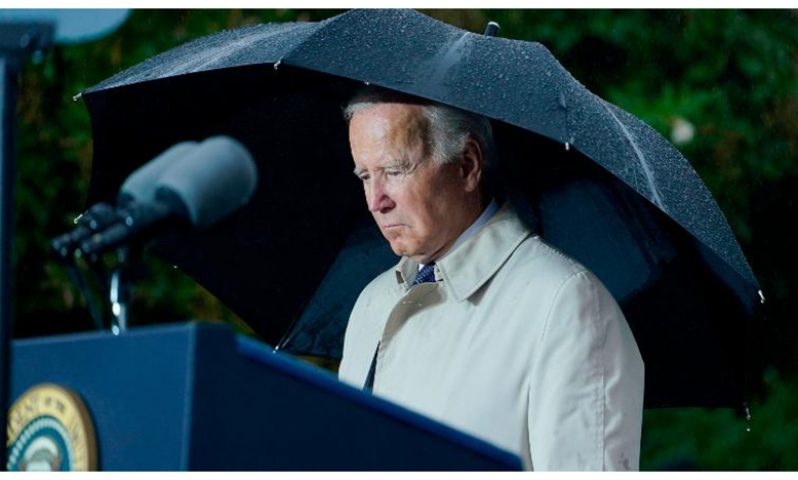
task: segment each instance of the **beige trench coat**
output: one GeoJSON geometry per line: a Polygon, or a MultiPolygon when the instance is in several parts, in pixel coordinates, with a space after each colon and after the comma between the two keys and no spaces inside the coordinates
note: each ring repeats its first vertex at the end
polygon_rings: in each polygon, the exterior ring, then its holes
{"type": "Polygon", "coordinates": [[[378,395],[518,454],[526,467],[538,470],[638,470],[642,415],[644,367],[637,345],[619,307],[600,281],[582,266],[532,235],[509,206],[504,207],[478,232],[436,263],[436,282],[409,287],[419,266],[407,258],[371,282],[361,293],[348,323],[339,375],[346,382],[362,388],[378,345],[379,349],[373,391],[378,395]]]}

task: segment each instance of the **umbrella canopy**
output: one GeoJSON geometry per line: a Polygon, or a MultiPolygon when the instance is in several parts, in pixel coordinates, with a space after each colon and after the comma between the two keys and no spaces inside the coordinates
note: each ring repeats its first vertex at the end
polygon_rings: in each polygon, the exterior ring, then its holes
{"type": "Polygon", "coordinates": [[[273,344],[281,341],[284,351],[339,357],[347,316],[359,292],[373,277],[397,262],[366,211],[360,184],[354,179],[341,107],[362,84],[377,85],[458,107],[492,119],[500,158],[493,183],[547,241],[586,265],[606,284],[624,310],[646,363],[646,406],[708,405],[740,407],[744,399],[744,338],[758,300],[758,284],[723,214],[687,160],[667,141],[639,119],[589,92],[542,45],[469,33],[410,10],[369,10],[349,12],[322,22],[260,25],[211,35],[158,55],[83,92],[92,120],[95,153],[89,201],[111,200],[127,174],[174,142],[220,134],[232,135],[247,145],[260,165],[260,187],[249,207],[216,227],[187,238],[172,238],[157,245],[157,252],[192,275],[273,344]]]}

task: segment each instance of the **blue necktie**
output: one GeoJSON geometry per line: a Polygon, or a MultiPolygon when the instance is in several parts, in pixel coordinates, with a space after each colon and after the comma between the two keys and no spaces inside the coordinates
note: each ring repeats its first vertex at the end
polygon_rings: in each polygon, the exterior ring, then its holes
{"type": "Polygon", "coordinates": [[[435,282],[435,273],[434,271],[435,263],[431,262],[422,267],[415,278],[411,284],[412,287],[421,283],[435,282]]]}

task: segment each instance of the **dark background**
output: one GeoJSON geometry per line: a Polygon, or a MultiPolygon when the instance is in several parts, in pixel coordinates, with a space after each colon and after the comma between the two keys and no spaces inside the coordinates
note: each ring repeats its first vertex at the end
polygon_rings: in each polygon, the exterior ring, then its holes
{"type": "MultiPolygon", "coordinates": [[[[763,372],[755,381],[750,422],[729,409],[656,409],[645,413],[641,462],[642,469],[798,470],[798,357],[796,350],[795,296],[798,254],[796,191],[798,184],[798,15],[795,11],[748,11],[714,10],[674,11],[438,10],[425,13],[472,31],[481,32],[489,19],[501,23],[500,36],[542,42],[588,89],[642,118],[677,146],[687,157],[712,192],[736,234],[762,286],[767,302],[750,338],[752,370],[763,372]]],[[[57,46],[37,63],[29,63],[22,74],[18,110],[18,148],[15,223],[15,337],[26,337],[90,329],[92,324],[79,292],[70,284],[65,271],[48,251],[49,239],[70,229],[73,219],[84,209],[92,156],[91,132],[87,110],[73,95],[138,62],[194,38],[225,29],[271,21],[319,20],[340,12],[313,10],[235,10],[159,11],[134,11],[122,28],[102,40],[78,46],[57,46]]],[[[253,334],[247,325],[191,279],[155,258],[147,258],[148,276],[134,291],[133,325],[197,319],[231,322],[241,332],[253,334]]]]}

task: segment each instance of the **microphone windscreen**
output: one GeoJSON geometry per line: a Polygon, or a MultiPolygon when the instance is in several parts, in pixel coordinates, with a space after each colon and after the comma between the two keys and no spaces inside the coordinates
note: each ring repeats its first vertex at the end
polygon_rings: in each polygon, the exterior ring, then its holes
{"type": "Polygon", "coordinates": [[[134,201],[138,203],[150,203],[154,201],[157,182],[165,171],[199,145],[194,141],[186,141],[175,144],[153,159],[130,174],[121,186],[117,199],[117,204],[121,209],[134,201]]]}
{"type": "Polygon", "coordinates": [[[248,150],[239,142],[227,136],[215,136],[207,139],[165,171],[156,185],[156,200],[174,202],[176,196],[181,200],[189,217],[190,223],[197,228],[205,228],[221,220],[247,203],[256,190],[258,175],[256,164],[248,150]]]}

